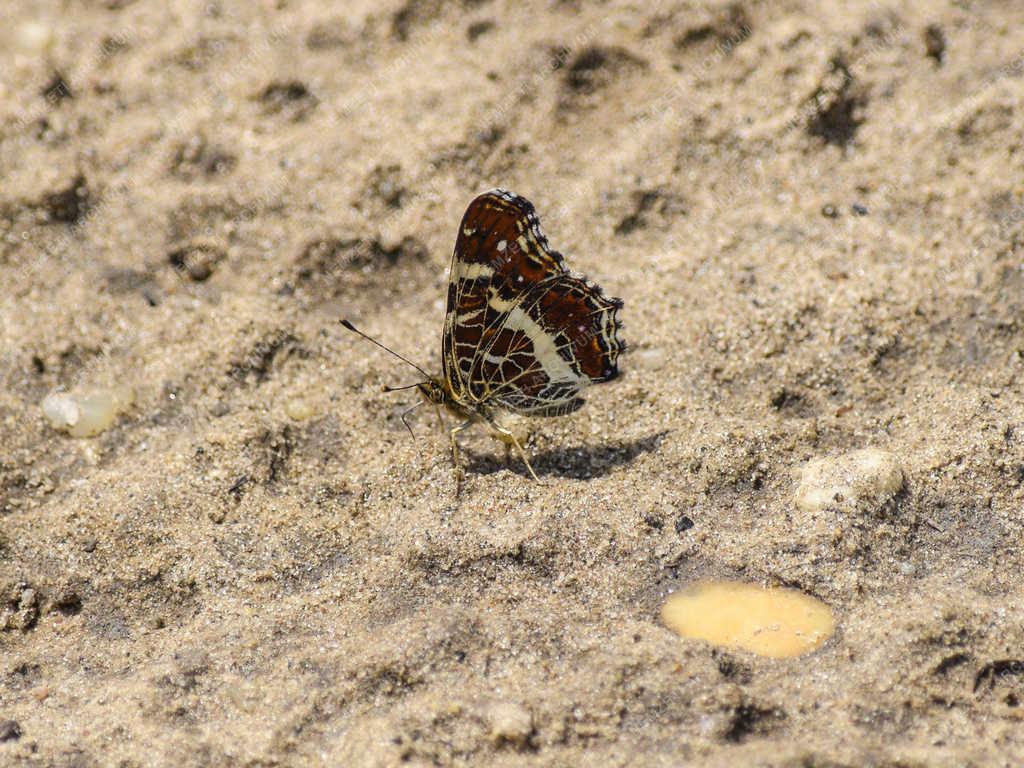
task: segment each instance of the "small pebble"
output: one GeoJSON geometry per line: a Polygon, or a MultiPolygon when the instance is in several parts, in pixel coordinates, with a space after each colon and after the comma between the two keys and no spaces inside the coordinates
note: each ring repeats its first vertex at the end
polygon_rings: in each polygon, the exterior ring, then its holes
{"type": "Polygon", "coordinates": [[[17,38],[19,46],[26,52],[43,53],[49,51],[53,44],[53,30],[44,23],[35,20],[22,23],[18,29],[17,38]]]}
{"type": "Polygon", "coordinates": [[[675,522],[675,531],[680,534],[694,527],[694,521],[689,517],[685,515],[681,515],[675,522]]]}
{"type": "Polygon", "coordinates": [[[837,218],[839,214],[838,210],[835,205],[831,204],[825,204],[821,210],[821,214],[827,218],[837,218]]]}
{"type": "Polygon", "coordinates": [[[879,506],[894,495],[903,487],[904,475],[894,454],[877,449],[862,449],[839,457],[821,458],[808,462],[801,471],[800,481],[795,496],[796,505],[801,511],[814,513],[836,504],[854,504],[866,502],[879,506]]]}
{"type": "Polygon", "coordinates": [[[127,389],[109,390],[102,389],[78,394],[68,393],[53,393],[44,398],[41,405],[44,415],[53,428],[65,430],[73,437],[89,437],[97,435],[110,427],[121,412],[131,405],[134,399],[132,391],[127,389]]]}
{"type": "Polygon", "coordinates": [[[528,710],[515,702],[500,701],[490,704],[484,711],[484,718],[490,728],[490,738],[495,744],[506,743],[522,746],[527,743],[533,731],[532,716],[528,710]]]}
{"type": "Polygon", "coordinates": [[[724,726],[727,720],[724,713],[715,713],[711,714],[706,714],[701,716],[698,721],[698,733],[702,736],[707,737],[711,737],[718,732],[721,732],[725,730],[724,726]]]}
{"type": "Polygon", "coordinates": [[[936,66],[940,66],[944,60],[947,43],[945,35],[941,26],[933,23],[928,25],[925,29],[923,37],[925,43],[926,55],[934,60],[936,66]]]}
{"type": "Polygon", "coordinates": [[[652,371],[660,370],[665,364],[666,360],[665,352],[659,348],[640,349],[632,356],[634,363],[637,367],[652,371]]]}
{"type": "Polygon", "coordinates": [[[22,732],[19,723],[13,720],[0,721],[0,742],[5,742],[20,739],[22,732]]]}
{"type": "Polygon", "coordinates": [[[285,405],[285,411],[288,417],[296,421],[303,421],[313,416],[314,411],[307,401],[297,398],[288,401],[285,405]]]}
{"type": "Polygon", "coordinates": [[[868,209],[864,206],[858,203],[854,203],[851,207],[853,213],[859,216],[866,216],[868,213],[868,209]]]}

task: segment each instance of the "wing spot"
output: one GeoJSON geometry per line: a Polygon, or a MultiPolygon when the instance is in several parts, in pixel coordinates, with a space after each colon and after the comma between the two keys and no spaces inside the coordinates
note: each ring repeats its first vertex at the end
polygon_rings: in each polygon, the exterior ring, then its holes
{"type": "Polygon", "coordinates": [[[498,242],[496,247],[499,252],[505,252],[507,245],[507,241],[503,239],[498,242]]]}

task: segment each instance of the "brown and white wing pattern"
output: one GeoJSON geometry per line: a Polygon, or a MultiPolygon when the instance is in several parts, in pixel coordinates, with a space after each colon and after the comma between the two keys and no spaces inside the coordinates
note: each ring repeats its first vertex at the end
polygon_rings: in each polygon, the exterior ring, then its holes
{"type": "Polygon", "coordinates": [[[522,198],[499,189],[479,195],[469,206],[461,224],[452,261],[442,350],[444,375],[457,399],[488,409],[496,407],[526,415],[551,416],[571,412],[582,406],[581,390],[591,384],[610,380],[618,376],[617,357],[626,348],[618,338],[620,300],[604,297],[599,287],[565,270],[563,257],[548,246],[531,203],[522,198]]]}

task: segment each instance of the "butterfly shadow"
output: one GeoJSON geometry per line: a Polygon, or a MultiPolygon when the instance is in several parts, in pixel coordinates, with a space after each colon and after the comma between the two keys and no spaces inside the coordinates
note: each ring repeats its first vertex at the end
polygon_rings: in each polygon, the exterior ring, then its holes
{"type": "MultiPolygon", "coordinates": [[[[574,448],[558,448],[530,455],[531,463],[539,477],[560,477],[587,480],[607,475],[614,467],[630,463],[638,456],[656,450],[670,430],[664,430],[635,440],[607,442],[599,445],[574,448]]],[[[466,469],[471,473],[483,475],[492,474],[506,469],[528,478],[530,474],[522,461],[513,451],[507,463],[499,454],[478,454],[464,450],[467,460],[466,469]]]]}

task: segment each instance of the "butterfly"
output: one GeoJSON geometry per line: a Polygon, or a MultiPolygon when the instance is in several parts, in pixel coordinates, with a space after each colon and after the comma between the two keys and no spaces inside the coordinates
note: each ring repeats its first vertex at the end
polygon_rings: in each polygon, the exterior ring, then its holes
{"type": "Polygon", "coordinates": [[[548,246],[533,205],[523,197],[496,188],[473,199],[460,224],[449,272],[447,303],[442,339],[442,374],[434,376],[343,320],[341,324],[415,367],[427,379],[407,387],[385,387],[387,391],[417,387],[425,401],[448,410],[461,420],[449,433],[457,481],[460,476],[456,435],[474,423],[484,423],[507,445],[516,447],[532,478],[538,479],[518,438],[495,420],[500,412],[549,417],[573,413],[585,403],[581,393],[588,385],[610,381],[619,376],[618,359],[627,347],[617,336],[622,324],[616,315],[623,305],[622,299],[605,297],[597,285],[566,269],[563,256],[548,246]]]}

